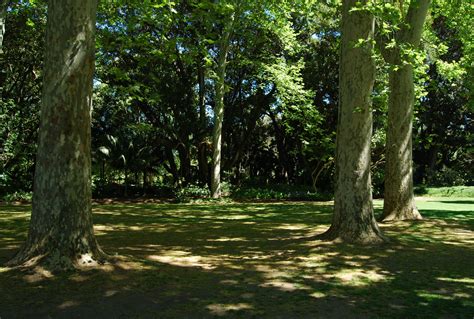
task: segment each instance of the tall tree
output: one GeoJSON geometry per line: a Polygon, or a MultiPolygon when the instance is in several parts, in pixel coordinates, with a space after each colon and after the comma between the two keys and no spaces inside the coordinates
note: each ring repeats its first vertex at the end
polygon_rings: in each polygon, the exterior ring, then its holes
{"type": "Polygon", "coordinates": [[[46,44],[43,91],[39,137],[34,186],[33,208],[27,240],[20,251],[9,264],[14,265],[39,262],[53,269],[65,269],[95,264],[105,256],[94,238],[91,208],[91,159],[90,155],[92,83],[94,68],[94,37],[97,0],[49,0],[48,5],[48,18],[46,30],[46,44]]]}
{"type": "Polygon", "coordinates": [[[412,132],[415,95],[413,65],[404,59],[405,51],[416,49],[419,45],[425,20],[427,15],[431,0],[412,0],[398,32],[395,37],[396,46],[384,54],[386,61],[392,65],[389,77],[389,86],[390,92],[388,110],[388,122],[386,148],[386,158],[385,179],[383,221],[413,219],[422,219],[421,215],[418,211],[415,204],[413,190],[412,132]]]}
{"type": "MultiPolygon", "coordinates": [[[[246,94],[241,89],[248,85],[251,93],[246,99],[252,96],[258,96],[257,89],[262,83],[267,83],[266,90],[262,90],[260,95],[270,98],[274,93],[284,91],[282,86],[280,91],[277,83],[269,83],[275,81],[281,74],[276,75],[286,59],[281,56],[290,51],[294,51],[296,39],[295,33],[291,26],[291,17],[289,13],[294,10],[293,6],[302,3],[298,1],[277,1],[273,0],[257,1],[244,1],[226,0],[213,5],[213,10],[217,12],[220,30],[216,44],[212,49],[211,57],[215,55],[214,79],[215,87],[214,99],[215,104],[214,111],[213,152],[211,175],[211,193],[213,197],[220,197],[220,174],[222,163],[222,125],[226,126],[223,120],[224,104],[226,109],[240,98],[246,94]],[[257,77],[253,78],[241,78],[250,65],[260,76],[264,74],[269,77],[265,79],[257,77]],[[226,69],[226,65],[229,61],[233,62],[233,72],[236,64],[240,66],[239,71],[229,75],[226,69]],[[232,75],[236,76],[233,83],[230,81],[226,83],[231,87],[229,94],[225,96],[225,83],[232,75]],[[274,38],[274,43],[265,45],[264,40],[269,36],[274,38]],[[268,51],[265,57],[260,56],[263,47],[268,51]],[[242,57],[253,53],[254,60],[242,57]]],[[[232,154],[229,163],[238,162],[244,147],[232,154]]],[[[216,26],[215,20],[211,20],[209,25],[216,26]]],[[[248,131],[252,132],[252,127],[247,127],[248,131]]],[[[257,119],[252,121],[253,126],[257,119]]]]}
{"type": "Polygon", "coordinates": [[[370,150],[372,130],[372,120],[371,95],[375,79],[375,64],[372,54],[372,41],[374,33],[374,15],[366,9],[368,1],[344,0],[342,15],[342,38],[339,75],[339,109],[336,148],[336,180],[335,205],[332,224],[328,231],[318,237],[322,239],[368,244],[382,243],[385,239],[379,229],[374,217],[371,188],[370,157],[370,150]]]}
{"type": "Polygon", "coordinates": [[[211,175],[211,194],[213,198],[219,198],[221,194],[221,179],[220,175],[221,169],[222,139],[222,128],[224,117],[224,105],[225,83],[227,56],[229,52],[230,43],[229,42],[233,29],[235,17],[235,13],[232,9],[228,14],[223,30],[222,37],[219,42],[218,49],[218,53],[216,69],[215,102],[214,116],[213,143],[212,168],[211,175]]]}

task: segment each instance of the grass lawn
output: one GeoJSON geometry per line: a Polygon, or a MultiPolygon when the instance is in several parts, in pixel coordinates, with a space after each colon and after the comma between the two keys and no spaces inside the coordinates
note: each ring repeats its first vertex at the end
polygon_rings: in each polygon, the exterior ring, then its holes
{"type": "MultiPolygon", "coordinates": [[[[323,231],[330,225],[332,204],[328,202],[298,203],[149,204],[124,203],[94,206],[94,216],[96,234],[101,245],[109,254],[122,256],[116,263],[85,272],[54,275],[40,269],[28,272],[0,268],[0,315],[1,319],[16,318],[205,318],[213,317],[250,318],[474,318],[474,198],[421,198],[416,202],[425,219],[418,222],[401,222],[381,226],[392,242],[380,247],[363,247],[314,241],[310,237],[323,231]]],[[[31,206],[0,206],[0,265],[7,261],[25,238],[31,206]]],[[[383,202],[375,201],[379,213],[383,202]]]]}

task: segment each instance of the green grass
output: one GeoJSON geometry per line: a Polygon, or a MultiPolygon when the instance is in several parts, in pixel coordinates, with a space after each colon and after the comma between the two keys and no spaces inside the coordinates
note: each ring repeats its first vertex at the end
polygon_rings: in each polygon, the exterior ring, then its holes
{"type": "MultiPolygon", "coordinates": [[[[101,317],[126,318],[288,318],[471,318],[474,313],[474,211],[474,200],[467,198],[422,198],[416,203],[426,219],[420,222],[402,222],[380,226],[392,240],[390,244],[377,247],[364,247],[329,243],[310,240],[311,236],[322,232],[329,226],[332,210],[331,202],[279,203],[130,204],[97,205],[93,208],[97,239],[109,254],[123,256],[119,262],[86,272],[54,275],[40,269],[29,273],[0,267],[0,318],[29,317],[76,318],[101,317]]],[[[0,206],[0,263],[7,261],[26,237],[30,206],[14,206],[0,206]]],[[[382,201],[374,201],[379,214],[382,201]]]]}

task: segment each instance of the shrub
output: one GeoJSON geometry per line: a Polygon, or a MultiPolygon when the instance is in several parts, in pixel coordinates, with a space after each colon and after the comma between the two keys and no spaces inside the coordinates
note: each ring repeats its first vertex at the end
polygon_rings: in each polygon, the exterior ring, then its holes
{"type": "Polygon", "coordinates": [[[429,187],[422,185],[415,187],[414,193],[417,195],[436,197],[474,197],[474,186],[462,186],[440,187],[429,187]]]}
{"type": "Polygon", "coordinates": [[[12,193],[6,194],[3,196],[2,197],[2,201],[8,202],[23,201],[31,202],[32,198],[32,192],[17,191],[12,193]]]}
{"type": "Polygon", "coordinates": [[[467,182],[465,174],[466,173],[444,166],[439,170],[432,173],[427,181],[428,185],[437,186],[455,186],[466,185],[467,182]]]}
{"type": "Polygon", "coordinates": [[[302,201],[327,200],[331,199],[331,195],[324,193],[318,193],[308,187],[277,184],[263,187],[244,187],[236,188],[231,194],[231,198],[238,200],[289,200],[302,201]]]}
{"type": "Polygon", "coordinates": [[[192,199],[209,197],[210,196],[210,192],[207,186],[202,187],[204,186],[194,185],[191,184],[187,186],[179,189],[175,192],[175,200],[178,202],[188,202],[192,199]]]}

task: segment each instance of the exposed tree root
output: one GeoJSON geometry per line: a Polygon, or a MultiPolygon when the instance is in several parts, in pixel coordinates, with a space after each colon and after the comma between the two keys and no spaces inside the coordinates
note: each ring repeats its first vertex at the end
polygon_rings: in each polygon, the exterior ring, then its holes
{"type": "Polygon", "coordinates": [[[68,271],[81,270],[89,269],[98,267],[109,261],[111,257],[104,253],[101,249],[97,248],[92,251],[79,252],[73,253],[57,249],[53,249],[46,253],[39,250],[23,249],[12,259],[6,263],[7,267],[17,268],[32,269],[40,267],[52,273],[68,271]]]}
{"type": "Polygon", "coordinates": [[[401,210],[394,210],[387,214],[382,215],[381,219],[380,217],[380,222],[384,223],[388,223],[397,221],[408,220],[422,220],[423,218],[422,216],[416,207],[412,207],[411,209],[401,210]]]}
{"type": "Polygon", "coordinates": [[[344,230],[331,226],[327,231],[312,238],[316,240],[329,241],[334,242],[349,243],[363,245],[378,245],[388,243],[389,239],[383,235],[380,231],[371,230],[362,232],[360,231],[348,230],[344,230]]]}

